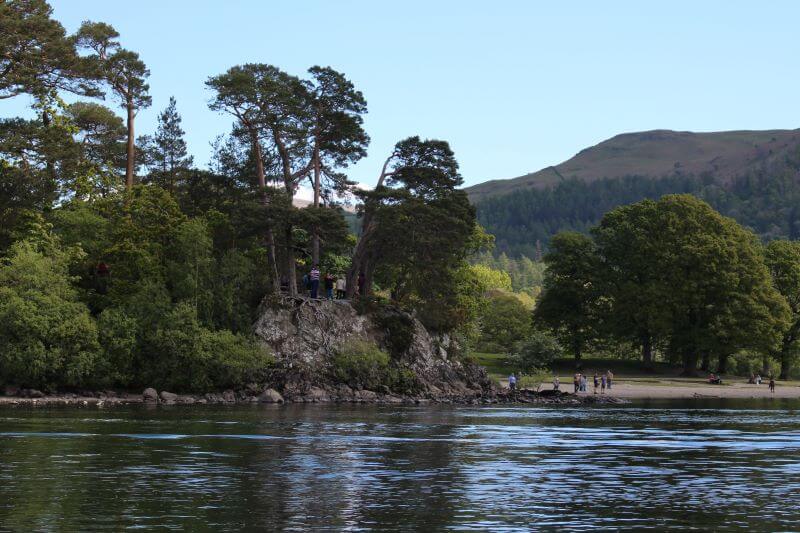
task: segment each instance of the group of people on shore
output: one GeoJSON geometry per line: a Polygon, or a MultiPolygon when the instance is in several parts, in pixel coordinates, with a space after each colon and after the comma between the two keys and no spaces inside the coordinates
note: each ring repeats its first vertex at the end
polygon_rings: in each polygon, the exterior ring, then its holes
{"type": "MultiPolygon", "coordinates": [[[[614,375],[611,370],[607,370],[605,373],[599,374],[596,371],[593,376],[593,380],[594,394],[597,394],[599,388],[601,394],[605,394],[606,389],[611,390],[613,385],[614,375]]],[[[573,381],[574,393],[587,392],[588,384],[588,379],[586,375],[577,371],[573,377],[573,381]]],[[[554,381],[554,386],[555,390],[559,390],[555,386],[556,377],[554,381]]]]}
{"type": "MultiPolygon", "coordinates": [[[[347,281],[345,276],[331,273],[329,272],[322,276],[318,265],[315,264],[309,272],[303,276],[302,283],[308,297],[313,299],[324,298],[330,300],[337,299],[341,300],[346,299],[347,291],[347,281]],[[324,294],[320,292],[320,286],[324,290],[324,294]]],[[[358,277],[358,294],[362,293],[364,281],[364,276],[361,272],[358,277]]]]}
{"type": "MultiPolygon", "coordinates": [[[[755,374],[755,376],[752,372],[748,381],[748,384],[752,384],[761,385],[762,381],[762,376],[759,374],[755,374]]],[[[775,393],[775,381],[774,377],[771,373],[768,378],[768,384],[770,392],[775,393]]]]}
{"type": "MultiPolygon", "coordinates": [[[[595,372],[593,378],[594,394],[597,394],[599,388],[600,394],[605,394],[606,389],[611,390],[614,378],[614,374],[608,369],[605,373],[599,374],[595,372]]],[[[580,373],[575,373],[573,379],[574,393],[587,392],[587,375],[580,373]]],[[[509,390],[516,390],[517,380],[517,376],[513,373],[508,377],[509,390]]],[[[560,391],[560,378],[556,375],[553,379],[553,391],[560,391]]]]}

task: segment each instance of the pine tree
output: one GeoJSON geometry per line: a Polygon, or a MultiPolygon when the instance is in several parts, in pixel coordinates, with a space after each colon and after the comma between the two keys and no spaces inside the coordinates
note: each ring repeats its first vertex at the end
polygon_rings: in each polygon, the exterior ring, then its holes
{"type": "Polygon", "coordinates": [[[172,191],[180,176],[181,171],[191,168],[194,159],[187,152],[187,145],[184,139],[185,132],[181,126],[182,119],[176,108],[176,101],[175,97],[170,97],[169,104],[158,116],[158,127],[154,136],[143,139],[143,150],[145,162],[150,171],[150,180],[160,185],[166,189],[172,191]]]}

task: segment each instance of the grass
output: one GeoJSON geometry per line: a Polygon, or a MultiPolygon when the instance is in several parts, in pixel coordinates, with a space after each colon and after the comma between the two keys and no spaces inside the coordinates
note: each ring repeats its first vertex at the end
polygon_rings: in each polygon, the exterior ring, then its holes
{"type": "MultiPolygon", "coordinates": [[[[663,363],[656,363],[652,369],[647,368],[641,361],[616,359],[583,359],[583,372],[590,376],[595,372],[599,374],[607,370],[611,370],[617,378],[638,378],[642,381],[657,383],[660,378],[674,378],[679,376],[682,368],[663,363]]],[[[474,353],[473,355],[478,363],[485,367],[491,378],[498,379],[504,379],[517,370],[511,364],[507,354],[489,353],[474,353]]],[[[554,373],[562,377],[571,377],[575,371],[574,359],[557,359],[551,367],[554,373]]]]}
{"type": "Polygon", "coordinates": [[[487,353],[473,353],[474,358],[476,359],[477,363],[484,367],[491,378],[498,380],[507,378],[511,373],[517,370],[510,364],[507,354],[487,353]]]}

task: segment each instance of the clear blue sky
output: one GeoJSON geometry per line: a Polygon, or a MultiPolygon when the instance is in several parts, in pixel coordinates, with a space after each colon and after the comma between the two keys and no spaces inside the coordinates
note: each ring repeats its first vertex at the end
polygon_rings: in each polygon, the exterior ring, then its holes
{"type": "MultiPolygon", "coordinates": [[[[153,131],[157,114],[174,94],[183,117],[190,149],[199,165],[207,165],[211,140],[229,129],[230,119],[207,109],[206,78],[242,62],[268,62],[299,76],[313,64],[328,65],[344,72],[365,95],[369,105],[366,127],[372,139],[368,157],[349,172],[355,180],[373,184],[381,162],[396,141],[413,134],[450,140],[468,184],[523,174],[567,159],[580,150],[618,133],[660,128],[701,131],[800,127],[800,1],[704,1],[558,1],[354,1],[344,0],[266,1],[138,0],[132,3],[103,0],[52,0],[56,16],[71,33],[85,19],[108,21],[120,31],[122,45],[138,52],[151,70],[152,108],[141,112],[137,134],[153,131]]],[[[27,101],[0,103],[0,117],[16,113],[27,101]]]]}

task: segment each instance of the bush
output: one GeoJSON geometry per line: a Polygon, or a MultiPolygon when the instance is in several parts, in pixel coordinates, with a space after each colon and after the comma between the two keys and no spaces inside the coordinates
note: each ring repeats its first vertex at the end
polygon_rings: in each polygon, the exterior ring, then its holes
{"type": "Polygon", "coordinates": [[[85,305],[79,301],[68,274],[69,263],[72,258],[52,241],[50,250],[41,251],[42,246],[22,240],[11,247],[7,261],[0,266],[0,369],[0,376],[4,381],[31,387],[53,389],[62,386],[80,386],[92,372],[98,357],[99,348],[97,328],[85,305]]]}
{"type": "Polygon", "coordinates": [[[549,367],[555,359],[562,356],[563,350],[556,340],[549,333],[539,330],[535,330],[528,339],[520,343],[513,358],[515,364],[520,371],[524,373],[530,373],[536,370],[549,367]]]}
{"type": "Polygon", "coordinates": [[[361,340],[349,340],[339,347],[332,360],[332,370],[333,378],[338,382],[346,384],[355,389],[375,389],[388,384],[390,356],[373,343],[361,340]]]}
{"type": "Polygon", "coordinates": [[[106,386],[130,386],[136,376],[135,359],[137,344],[138,323],[136,319],[117,309],[107,309],[100,314],[98,321],[99,336],[102,349],[102,356],[95,373],[95,384],[106,386]]]}
{"type": "Polygon", "coordinates": [[[200,326],[194,308],[188,304],[179,304],[165,317],[161,325],[149,341],[150,365],[142,374],[149,377],[148,385],[184,392],[202,392],[239,387],[250,381],[259,381],[260,374],[275,362],[267,350],[251,338],[225,330],[214,331],[200,326]]]}
{"type": "Polygon", "coordinates": [[[543,384],[551,380],[551,374],[547,370],[541,369],[532,369],[525,375],[519,377],[517,384],[518,388],[533,389],[538,393],[543,384]]]}

